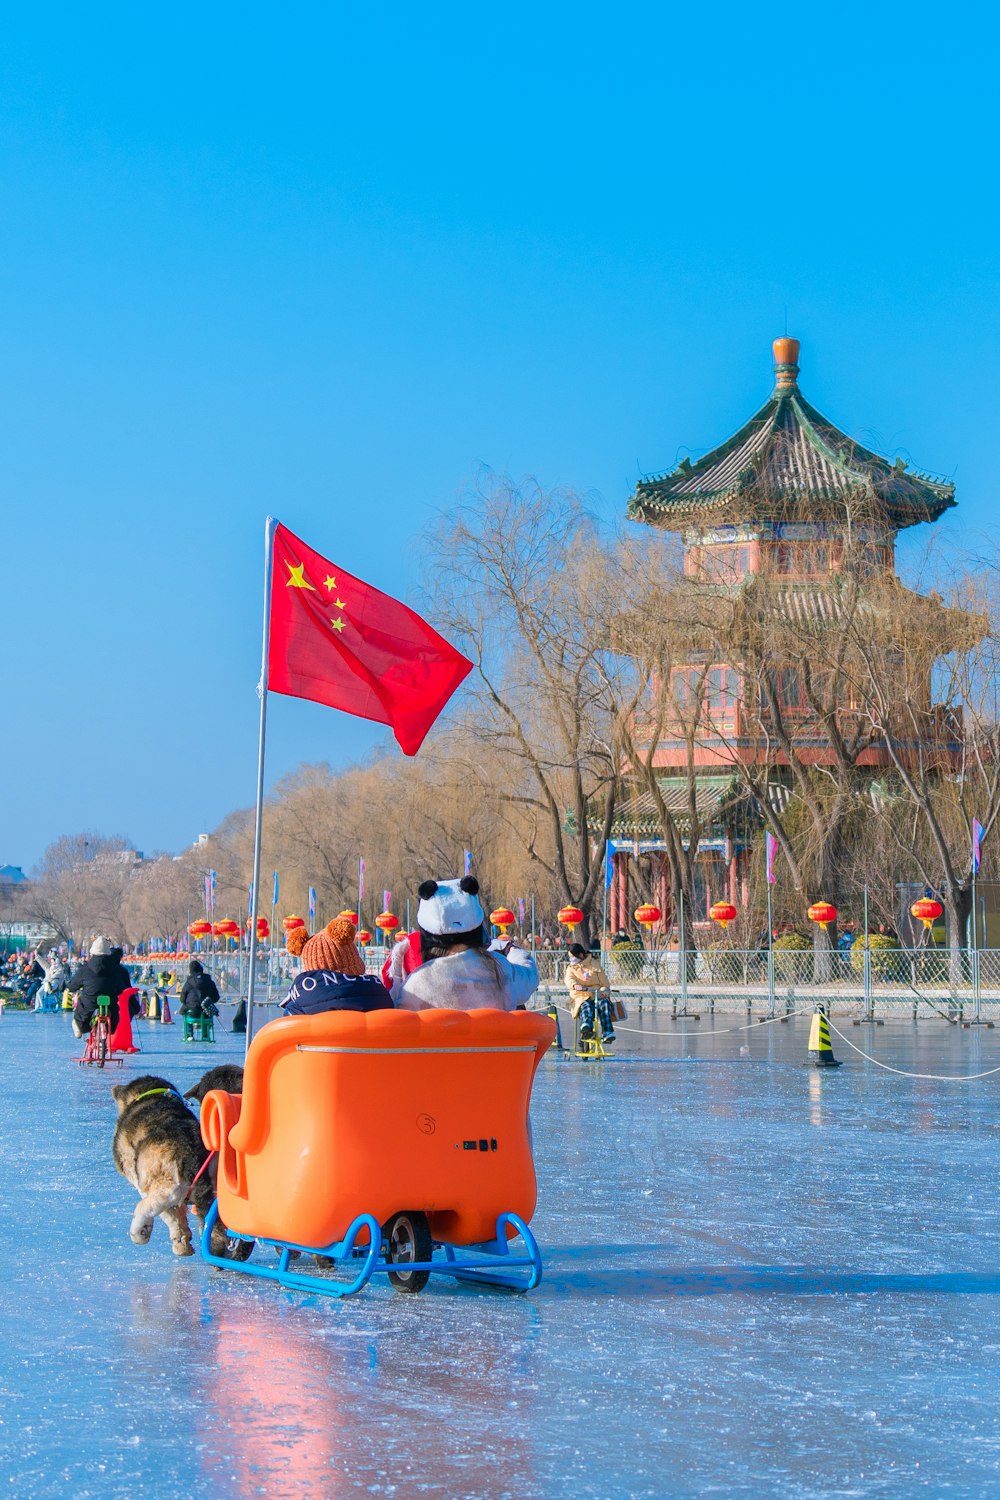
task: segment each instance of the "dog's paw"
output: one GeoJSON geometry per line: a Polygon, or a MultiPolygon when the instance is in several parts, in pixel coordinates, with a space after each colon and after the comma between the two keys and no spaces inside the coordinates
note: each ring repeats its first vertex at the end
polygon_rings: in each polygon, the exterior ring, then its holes
{"type": "Polygon", "coordinates": [[[135,1245],[144,1245],[148,1243],[150,1239],[152,1231],[152,1224],[136,1229],[130,1230],[130,1238],[135,1245]]]}
{"type": "Polygon", "coordinates": [[[195,1253],[190,1239],[185,1241],[176,1241],[172,1243],[172,1249],[175,1256],[193,1256],[195,1253]]]}

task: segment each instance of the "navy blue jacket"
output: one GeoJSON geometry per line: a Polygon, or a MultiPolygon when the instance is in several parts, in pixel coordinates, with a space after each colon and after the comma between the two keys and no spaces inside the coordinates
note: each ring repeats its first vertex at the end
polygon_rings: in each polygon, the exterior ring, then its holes
{"type": "Polygon", "coordinates": [[[355,977],[328,970],[307,970],[297,976],[281,1006],[286,1015],[311,1015],[330,1010],[365,1012],[394,1007],[389,992],[378,978],[368,975],[355,977]]]}

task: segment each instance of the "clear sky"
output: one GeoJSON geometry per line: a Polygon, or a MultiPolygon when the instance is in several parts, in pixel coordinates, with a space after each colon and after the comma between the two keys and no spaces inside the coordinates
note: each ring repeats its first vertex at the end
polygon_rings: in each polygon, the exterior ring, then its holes
{"type": "MultiPolygon", "coordinates": [[[[996,11],[984,5],[503,5],[52,5],[7,7],[0,28],[0,489],[6,710],[0,764],[0,861],[30,865],[52,837],[84,828],[127,833],[141,849],[178,848],[253,798],[264,516],[270,511],[349,571],[410,598],[421,585],[412,543],[436,511],[451,505],[482,464],[587,491],[609,517],[619,514],[635,478],[723,440],[771,391],[770,340],[785,327],[802,340],[802,389],[818,407],[859,439],[956,479],[960,506],[939,531],[978,544],[994,530],[999,357],[996,11]]],[[[272,700],[268,781],[305,759],[346,763],[382,740],[382,731],[309,704],[272,700]]]]}

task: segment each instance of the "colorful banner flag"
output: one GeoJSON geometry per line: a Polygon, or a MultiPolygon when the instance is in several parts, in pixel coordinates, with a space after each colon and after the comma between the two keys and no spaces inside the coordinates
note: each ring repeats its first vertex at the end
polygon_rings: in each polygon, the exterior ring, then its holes
{"type": "Polygon", "coordinates": [[[310,923],[314,923],[316,911],[316,890],[311,885],[308,889],[308,911],[310,923]]]}
{"type": "Polygon", "coordinates": [[[358,893],[359,905],[364,898],[365,890],[365,861],[363,857],[359,857],[359,870],[358,893]]]}
{"type": "Polygon", "coordinates": [[[279,882],[278,873],[276,870],[273,875],[272,907],[277,907],[279,896],[279,882]]]}
{"type": "Polygon", "coordinates": [[[465,848],[463,862],[463,875],[468,877],[471,873],[472,867],[472,852],[465,848]]]}
{"type": "Polygon", "coordinates": [[[777,879],[775,869],[775,862],[778,849],[778,842],[774,835],[768,831],[766,835],[766,860],[767,882],[770,886],[776,884],[777,879]]]}
{"type": "Polygon", "coordinates": [[[304,698],[390,726],[404,754],[414,755],[439,714],[473,665],[409,607],[347,573],[278,524],[274,530],[267,685],[271,691],[304,698]]]}
{"type": "Polygon", "coordinates": [[[978,874],[980,868],[982,847],[982,843],[985,833],[984,827],[977,819],[973,819],[972,828],[972,866],[974,874],[978,874]]]}
{"type": "Polygon", "coordinates": [[[252,916],[254,908],[254,889],[252,880],[248,888],[248,913],[252,916]]]}
{"type": "Polygon", "coordinates": [[[606,845],[605,864],[605,889],[607,890],[611,888],[614,878],[614,848],[609,841],[606,845]]]}
{"type": "Polygon", "coordinates": [[[383,902],[382,911],[390,911],[392,894],[390,890],[383,890],[383,902]]]}
{"type": "Polygon", "coordinates": [[[518,899],[518,909],[519,925],[523,928],[525,924],[526,912],[525,899],[522,897],[518,899]]]}
{"type": "Polygon", "coordinates": [[[204,893],[206,916],[210,918],[211,914],[211,886],[210,877],[207,873],[204,880],[204,893]]]}

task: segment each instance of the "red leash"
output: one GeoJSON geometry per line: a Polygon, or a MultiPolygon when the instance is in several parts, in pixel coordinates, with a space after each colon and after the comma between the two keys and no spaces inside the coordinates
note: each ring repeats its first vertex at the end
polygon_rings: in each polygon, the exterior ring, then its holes
{"type": "Polygon", "coordinates": [[[218,1153],[214,1149],[208,1155],[196,1174],[192,1181],[187,1195],[184,1201],[187,1203],[191,1201],[191,1194],[197,1181],[204,1173],[209,1166],[213,1157],[218,1153]]]}

